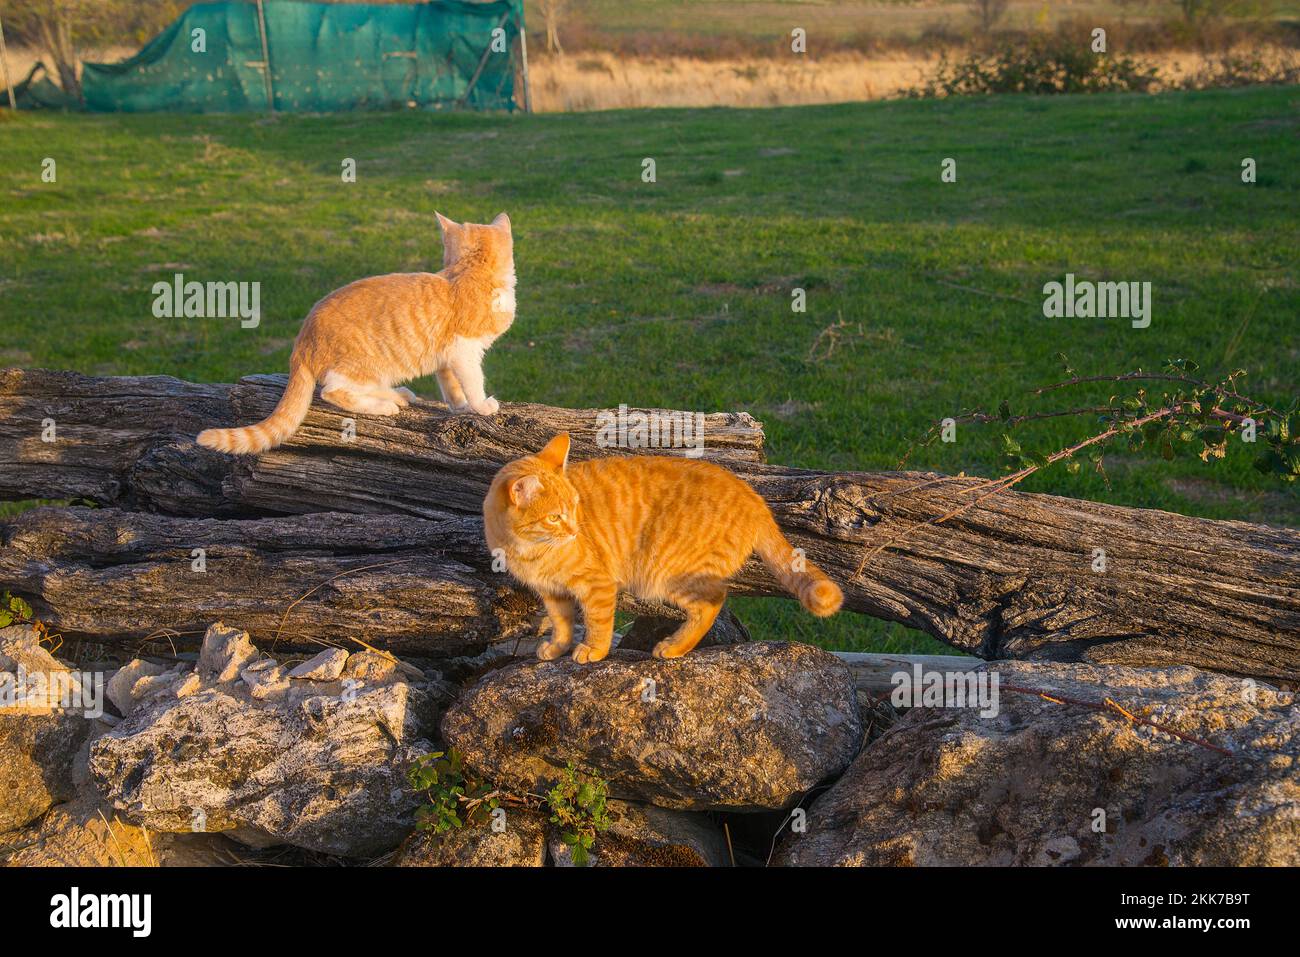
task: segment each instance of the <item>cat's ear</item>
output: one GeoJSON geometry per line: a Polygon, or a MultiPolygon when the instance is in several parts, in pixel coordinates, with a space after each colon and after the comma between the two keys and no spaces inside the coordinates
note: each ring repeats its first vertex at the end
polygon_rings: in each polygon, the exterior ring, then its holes
{"type": "Polygon", "coordinates": [[[569,433],[563,432],[553,437],[543,450],[536,454],[537,459],[558,471],[562,471],[566,466],[571,443],[569,433]]]}
{"type": "Polygon", "coordinates": [[[460,229],[459,224],[442,215],[440,212],[435,211],[435,215],[442,234],[445,238],[449,232],[454,232],[460,229]]]}
{"type": "Polygon", "coordinates": [[[509,233],[511,229],[511,222],[509,216],[503,211],[494,218],[491,225],[495,227],[503,228],[509,233]]]}
{"type": "Polygon", "coordinates": [[[539,492],[542,486],[541,480],[536,475],[526,475],[513,481],[509,486],[508,490],[511,503],[519,507],[527,506],[539,492]]]}

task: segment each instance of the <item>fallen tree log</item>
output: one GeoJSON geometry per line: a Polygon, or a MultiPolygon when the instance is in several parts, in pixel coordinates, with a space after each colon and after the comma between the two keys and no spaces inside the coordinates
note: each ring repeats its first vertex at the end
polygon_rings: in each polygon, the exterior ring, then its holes
{"type": "Polygon", "coordinates": [[[214,620],[251,632],[268,649],[332,645],[359,651],[353,637],[381,649],[412,656],[441,657],[476,654],[493,642],[532,636],[541,608],[533,596],[484,563],[475,568],[455,556],[483,549],[481,522],[461,515],[440,519],[334,513],[246,520],[189,519],[107,509],[43,507],[0,522],[0,583],[31,598],[39,618],[67,638],[158,640],[178,647],[194,645],[214,620]]]}
{"type": "MultiPolygon", "coordinates": [[[[826,473],[762,464],[760,427],[746,415],[709,417],[705,453],[749,481],[767,500],[794,543],[844,587],[846,608],[919,628],[965,652],[985,658],[1030,658],[1138,665],[1186,664],[1273,681],[1300,682],[1300,534],[1294,531],[1017,492],[998,494],[963,512],[982,487],[982,480],[921,473],[826,473]],[[961,512],[938,526],[926,523],[956,510],[961,512]],[[861,568],[863,555],[888,542],[861,568]]],[[[271,411],[283,377],[253,377],[235,387],[195,386],[173,380],[92,379],[59,373],[5,373],[0,382],[0,461],[19,468],[0,482],[0,496],[57,497],[81,494],[102,502],[187,515],[249,516],[334,511],[445,519],[447,511],[475,515],[492,474],[504,461],[535,449],[562,427],[573,432],[575,459],[608,453],[594,444],[597,412],[506,404],[493,418],[451,414],[438,403],[422,403],[392,420],[356,416],[357,439],[342,438],[342,417],[317,403],[302,430],[286,445],[257,457],[229,457],[195,446],[191,437],[205,424],[250,422],[271,411]],[[35,425],[59,411],[74,436],[42,444],[35,425]],[[139,395],[145,383],[153,391],[150,403],[122,406],[122,397],[139,395]]],[[[752,560],[736,579],[737,594],[783,594],[766,570],[752,560]]]]}
{"type": "MultiPolygon", "coordinates": [[[[357,650],[356,638],[373,647],[410,656],[451,657],[477,654],[491,644],[536,637],[544,609],[534,595],[493,564],[483,539],[481,518],[447,513],[435,518],[375,514],[325,513],[252,519],[208,520],[108,509],[45,506],[0,521],[0,586],[30,598],[41,621],[67,638],[88,638],[128,644],[149,639],[178,647],[194,645],[214,620],[248,631],[270,646],[294,649],[331,645],[357,650]]],[[[683,617],[676,608],[624,598],[619,607],[650,622],[683,617]]]]}
{"type": "MultiPolygon", "coordinates": [[[[418,401],[395,417],[352,415],[318,400],[290,443],[256,458],[232,457],[194,445],[193,439],[203,428],[252,423],[271,413],[285,388],[285,376],[249,376],[236,385],[197,385],[166,376],[90,377],[71,372],[0,369],[0,499],[84,499],[103,504],[206,517],[335,510],[436,515],[449,508],[477,514],[487,485],[500,464],[541,448],[556,432],[569,431],[579,442],[592,447],[604,419],[619,410],[575,410],[506,402],[495,417],[453,412],[440,402],[418,401]],[[376,496],[368,502],[363,487],[375,483],[376,496]]],[[[762,461],[764,439],[761,426],[745,413],[699,414],[703,458],[718,461],[762,461]]],[[[629,414],[654,413],[659,417],[687,415],[663,410],[628,410],[629,414]]]]}
{"type": "MultiPolygon", "coordinates": [[[[794,542],[845,587],[846,607],[916,627],[965,652],[986,659],[1013,658],[1159,666],[1185,664],[1273,681],[1300,682],[1300,532],[1240,522],[1208,521],[1156,510],[1134,509],[1039,494],[1003,492],[936,526],[927,522],[967,507],[983,488],[984,480],[911,473],[812,473],[758,466],[737,468],[767,500],[794,542]],[[858,576],[863,556],[886,542],[894,543],[869,559],[858,576]]],[[[751,562],[740,574],[740,588],[763,588],[751,562]]]]}

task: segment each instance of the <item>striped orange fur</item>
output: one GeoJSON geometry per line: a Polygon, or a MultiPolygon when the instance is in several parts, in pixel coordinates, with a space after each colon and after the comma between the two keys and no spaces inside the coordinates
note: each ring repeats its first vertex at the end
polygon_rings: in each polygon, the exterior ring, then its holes
{"type": "Polygon", "coordinates": [[[623,590],[643,599],[667,601],[687,612],[684,625],[654,648],[655,657],[674,658],[688,653],[711,627],[725,600],[728,580],[755,550],[779,581],[813,614],[822,617],[836,613],[842,604],[841,589],[786,540],[763,499],[746,483],[718,465],[684,458],[652,456],[609,457],[568,465],[569,435],[561,432],[539,453],[510,462],[497,473],[483,504],[488,548],[502,550],[510,573],[541,596],[552,624],[552,635],[538,647],[538,658],[552,660],[571,648],[576,610],[581,606],[586,626],[585,640],[572,649],[575,661],[599,661],[610,651],[617,594],[623,590]]]}
{"type": "Polygon", "coordinates": [[[512,324],[515,312],[515,277],[511,225],[505,212],[486,225],[458,224],[437,213],[444,243],[444,268],[438,273],[397,273],[356,280],[318,301],[304,321],[291,354],[289,384],[275,410],[267,419],[247,427],[205,430],[196,438],[200,444],[228,453],[257,453],[283,443],[299,428],[311,405],[317,383],[322,384],[322,399],[348,412],[394,416],[415,397],[408,389],[393,387],[420,376],[436,373],[444,402],[453,408],[491,416],[499,409],[497,400],[484,394],[482,355],[512,324]]]}

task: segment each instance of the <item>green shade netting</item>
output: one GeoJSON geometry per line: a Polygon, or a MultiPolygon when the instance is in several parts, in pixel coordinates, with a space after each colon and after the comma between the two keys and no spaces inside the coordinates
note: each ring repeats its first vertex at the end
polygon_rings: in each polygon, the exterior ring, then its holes
{"type": "MultiPolygon", "coordinates": [[[[264,11],[275,110],[287,112],[320,112],[394,108],[514,110],[515,45],[523,22],[522,0],[473,3],[451,0],[414,4],[335,4],[266,0],[264,11]]],[[[114,64],[84,64],[81,103],[46,79],[36,79],[37,69],[17,89],[21,107],[77,108],[97,112],[224,112],[265,111],[268,103],[256,3],[228,1],[195,5],[129,60],[114,64]]]]}

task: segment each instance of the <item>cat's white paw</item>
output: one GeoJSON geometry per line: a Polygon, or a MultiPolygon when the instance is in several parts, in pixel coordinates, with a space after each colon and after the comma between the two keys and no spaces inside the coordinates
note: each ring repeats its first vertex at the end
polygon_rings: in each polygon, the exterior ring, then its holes
{"type": "Polygon", "coordinates": [[[473,410],[480,415],[489,416],[496,414],[499,409],[499,402],[493,397],[488,396],[481,402],[473,405],[473,410]]]}
{"type": "Polygon", "coordinates": [[[399,395],[398,403],[402,408],[407,406],[418,397],[410,390],[404,387],[399,387],[393,390],[399,395]]]}

